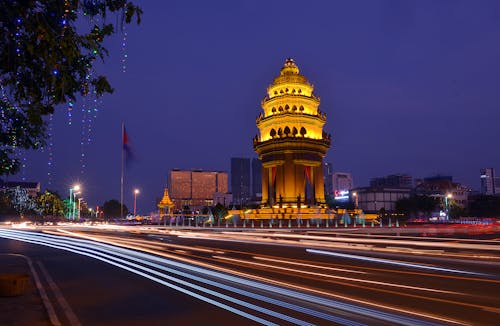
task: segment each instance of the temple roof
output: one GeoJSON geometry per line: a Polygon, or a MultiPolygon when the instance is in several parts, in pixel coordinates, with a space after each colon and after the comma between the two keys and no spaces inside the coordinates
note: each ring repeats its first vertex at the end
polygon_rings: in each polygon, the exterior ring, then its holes
{"type": "Polygon", "coordinates": [[[287,58],[283,66],[280,71],[280,74],[274,78],[273,83],[269,86],[270,88],[288,83],[299,84],[303,84],[309,86],[307,87],[312,87],[308,82],[305,76],[301,75],[298,67],[295,62],[293,58],[287,58]]]}
{"type": "Polygon", "coordinates": [[[168,189],[166,186],[164,189],[164,193],[163,197],[158,205],[158,207],[170,207],[174,206],[174,204],[170,198],[169,196],[168,189]]]}
{"type": "Polygon", "coordinates": [[[280,72],[281,77],[282,76],[287,75],[298,75],[299,73],[299,69],[292,58],[287,58],[283,67],[280,72]]]}

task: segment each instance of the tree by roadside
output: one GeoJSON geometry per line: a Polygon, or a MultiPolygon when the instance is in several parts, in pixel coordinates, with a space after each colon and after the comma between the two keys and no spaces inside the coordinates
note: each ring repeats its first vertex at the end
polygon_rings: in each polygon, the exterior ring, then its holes
{"type": "Polygon", "coordinates": [[[11,188],[6,190],[7,195],[15,212],[21,216],[28,215],[38,215],[39,211],[38,206],[35,200],[31,197],[29,195],[27,190],[23,188],[19,187],[14,187],[16,188],[11,188]]]}
{"type": "Polygon", "coordinates": [[[43,147],[46,137],[46,117],[54,112],[55,106],[77,100],[77,96],[91,94],[98,96],[114,91],[105,76],[90,73],[97,59],[103,59],[109,54],[103,44],[104,40],[115,33],[119,26],[131,23],[134,16],[138,24],[143,10],[126,0],[71,0],[23,1],[5,0],[0,7],[0,111],[0,175],[15,174],[19,169],[19,162],[14,155],[16,148],[37,149],[43,147]],[[112,13],[118,14],[121,19],[115,24],[110,23],[106,16],[112,13]]]}
{"type": "Polygon", "coordinates": [[[52,191],[47,190],[41,194],[36,198],[36,202],[38,206],[38,209],[43,217],[49,217],[47,216],[56,217],[61,217],[64,213],[64,208],[63,203],[60,197],[57,193],[52,191]]]}
{"type": "Polygon", "coordinates": [[[423,195],[414,195],[407,198],[403,198],[398,200],[395,205],[396,212],[408,218],[413,216],[419,213],[430,215],[430,213],[434,211],[440,207],[440,199],[429,196],[423,195]]]}
{"type": "Polygon", "coordinates": [[[469,200],[468,216],[479,217],[496,217],[500,216],[500,197],[496,196],[486,195],[479,195],[469,200]]]}
{"type": "Polygon", "coordinates": [[[228,215],[228,211],[226,207],[219,203],[212,208],[212,213],[214,217],[214,221],[216,222],[220,221],[224,221],[224,217],[225,217],[228,215]]]}
{"type": "Polygon", "coordinates": [[[7,193],[2,191],[1,193],[0,191],[0,216],[4,219],[9,219],[9,218],[17,213],[13,206],[12,201],[8,194],[7,193]]]}
{"type": "MultiPolygon", "coordinates": [[[[102,211],[105,219],[106,218],[117,218],[121,216],[121,205],[119,201],[115,199],[111,199],[113,200],[106,201],[102,206],[102,211]]],[[[126,216],[129,212],[126,206],[127,205],[123,205],[123,216],[126,216]]]]}

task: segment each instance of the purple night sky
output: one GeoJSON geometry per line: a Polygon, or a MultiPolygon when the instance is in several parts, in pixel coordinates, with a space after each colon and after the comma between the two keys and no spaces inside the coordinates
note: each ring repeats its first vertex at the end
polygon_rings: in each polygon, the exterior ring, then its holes
{"type": "Polygon", "coordinates": [[[93,207],[113,198],[120,199],[121,121],[125,123],[136,160],[126,170],[125,202],[130,209],[133,204],[133,187],[142,189],[138,199],[138,212],[147,214],[154,209],[156,198],[161,196],[171,168],[230,171],[230,157],[255,157],[251,141],[257,132],[255,119],[261,111],[260,101],[287,57],[292,57],[321,98],[320,109],[327,114],[326,132],[332,133],[332,145],[325,161],[332,162],[336,171],[352,172],[356,186],[368,185],[369,178],[395,173],[407,173],[417,178],[440,174],[452,175],[454,180],[479,189],[479,169],[485,167],[500,168],[500,2],[496,1],[425,1],[375,0],[357,1],[184,1],[134,1],[144,9],[142,25],[128,25],[126,72],[121,69],[121,34],[116,35],[108,44],[111,56],[98,66],[98,72],[107,75],[116,92],[102,99],[96,119],[92,124],[91,143],[81,148],[81,100],[76,103],[71,127],[64,107],[54,116],[52,185],[48,185],[48,150],[26,153],[26,169],[8,180],[40,181],[43,187],[58,190],[61,195],[66,195],[71,184],[79,180],[83,188],[83,196],[93,207]],[[82,175],[80,159],[82,153],[86,155],[86,167],[82,175]]]}

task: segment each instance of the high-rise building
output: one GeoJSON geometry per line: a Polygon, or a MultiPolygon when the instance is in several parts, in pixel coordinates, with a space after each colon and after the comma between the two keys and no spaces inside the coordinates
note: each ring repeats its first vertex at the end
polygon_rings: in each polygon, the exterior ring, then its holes
{"type": "Polygon", "coordinates": [[[284,207],[297,205],[298,201],[312,206],[325,205],[323,170],[323,159],[330,146],[331,138],[323,129],[327,115],[319,110],[320,99],[314,92],[314,87],[300,72],[293,59],[287,59],[278,76],[274,78],[273,82],[267,89],[267,93],[261,105],[263,110],[256,121],[259,133],[254,139],[254,149],[262,162],[262,205],[268,207],[277,204],[284,207]]]}
{"type": "Polygon", "coordinates": [[[350,191],[353,187],[353,179],[351,173],[335,172],[332,176],[332,184],[333,194],[335,195],[341,192],[350,191]]]}
{"type": "Polygon", "coordinates": [[[255,200],[259,199],[259,201],[262,197],[262,165],[261,161],[257,158],[253,158],[252,161],[252,199],[255,200]]]}
{"type": "Polygon", "coordinates": [[[231,158],[231,191],[233,195],[233,204],[239,205],[244,204],[250,201],[251,195],[251,187],[250,183],[251,181],[250,158],[231,158]]]}
{"type": "Polygon", "coordinates": [[[493,168],[485,168],[480,170],[481,188],[481,193],[487,195],[499,195],[500,193],[500,177],[497,177],[493,168]]]}
{"type": "Polygon", "coordinates": [[[385,187],[408,188],[412,188],[413,184],[413,179],[410,175],[406,174],[395,174],[382,177],[378,177],[370,179],[370,187],[385,187]]]}
{"type": "Polygon", "coordinates": [[[325,196],[328,198],[333,198],[334,194],[333,183],[333,167],[332,163],[328,162],[324,162],[323,169],[324,182],[325,192],[325,196]]]}
{"type": "Polygon", "coordinates": [[[174,169],[170,171],[169,180],[170,196],[175,205],[175,209],[182,209],[186,206],[193,210],[197,210],[207,206],[212,206],[213,204],[215,193],[227,193],[228,186],[227,181],[228,177],[226,172],[194,170],[190,171],[174,169]]]}

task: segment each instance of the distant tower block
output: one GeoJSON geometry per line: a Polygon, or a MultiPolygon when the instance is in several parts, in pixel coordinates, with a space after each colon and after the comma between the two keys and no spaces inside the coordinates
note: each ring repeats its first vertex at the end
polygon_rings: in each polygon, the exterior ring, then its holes
{"type": "Polygon", "coordinates": [[[262,162],[262,206],[273,206],[292,207],[298,204],[304,205],[319,206],[325,204],[323,172],[323,166],[322,162],[330,145],[331,137],[322,130],[326,120],[326,115],[319,110],[320,98],[313,93],[314,88],[300,72],[293,59],[287,59],[279,75],[267,89],[267,95],[263,100],[261,105],[264,112],[260,114],[256,121],[259,133],[254,139],[254,148],[262,162]]]}

